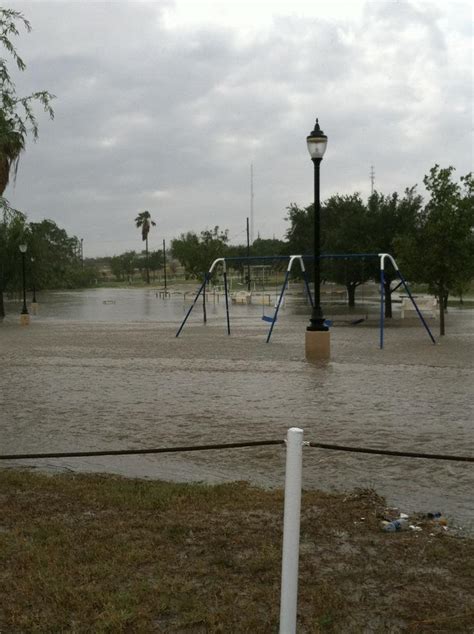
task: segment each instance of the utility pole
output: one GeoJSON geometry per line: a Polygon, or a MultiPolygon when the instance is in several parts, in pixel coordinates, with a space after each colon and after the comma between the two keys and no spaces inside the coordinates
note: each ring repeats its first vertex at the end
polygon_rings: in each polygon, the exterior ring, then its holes
{"type": "Polygon", "coordinates": [[[250,170],[250,240],[253,245],[254,239],[254,197],[253,174],[253,163],[251,163],[250,170]]]}
{"type": "Polygon", "coordinates": [[[372,164],[371,169],[370,175],[371,183],[371,195],[375,194],[374,193],[374,191],[375,177],[374,167],[372,164]]]}
{"type": "Polygon", "coordinates": [[[167,290],[167,281],[166,262],[166,250],[165,241],[163,238],[163,249],[164,269],[164,287],[165,293],[167,290]]]}

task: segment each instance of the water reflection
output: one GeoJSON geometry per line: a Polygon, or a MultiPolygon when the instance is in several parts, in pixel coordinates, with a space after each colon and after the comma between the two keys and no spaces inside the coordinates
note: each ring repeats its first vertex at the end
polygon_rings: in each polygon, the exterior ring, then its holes
{"type": "MultiPolygon", "coordinates": [[[[162,319],[168,317],[172,318],[182,313],[183,299],[183,294],[173,296],[170,300],[158,302],[158,291],[153,289],[111,289],[100,288],[81,291],[65,291],[43,292],[39,298],[39,305],[38,320],[49,320],[110,321],[116,322],[125,321],[162,319]]],[[[11,315],[17,313],[17,304],[10,302],[8,307],[9,319],[11,319],[11,315]]]]}

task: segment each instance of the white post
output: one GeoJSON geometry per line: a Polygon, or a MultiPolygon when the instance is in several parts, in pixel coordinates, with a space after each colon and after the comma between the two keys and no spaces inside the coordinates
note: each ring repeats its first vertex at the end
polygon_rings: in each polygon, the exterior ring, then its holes
{"type": "Polygon", "coordinates": [[[300,526],[301,493],[302,477],[302,463],[303,429],[293,427],[289,429],[287,435],[287,446],[284,515],[282,566],[280,620],[280,634],[296,634],[297,603],[298,575],[300,526]]]}

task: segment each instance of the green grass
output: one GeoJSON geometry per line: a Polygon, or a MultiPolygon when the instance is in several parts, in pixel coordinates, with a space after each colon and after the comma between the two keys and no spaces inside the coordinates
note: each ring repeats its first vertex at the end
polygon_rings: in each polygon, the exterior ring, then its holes
{"type": "MultiPolygon", "coordinates": [[[[0,470],[0,632],[274,632],[278,630],[279,611],[283,492],[265,491],[240,483],[213,486],[126,479],[112,476],[67,474],[54,476],[22,470],[0,470]]],[[[474,606],[472,602],[474,545],[473,539],[461,539],[425,522],[421,533],[383,534],[378,523],[384,514],[384,501],[371,491],[359,491],[347,496],[308,491],[303,495],[302,512],[298,632],[425,631],[467,632],[474,619],[474,606]]]]}

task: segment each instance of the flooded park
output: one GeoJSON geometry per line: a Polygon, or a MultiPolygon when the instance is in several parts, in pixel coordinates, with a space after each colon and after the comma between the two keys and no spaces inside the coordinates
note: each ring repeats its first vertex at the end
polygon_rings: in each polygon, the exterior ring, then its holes
{"type": "MultiPolygon", "coordinates": [[[[7,302],[7,318],[0,324],[1,384],[0,444],[2,454],[133,449],[283,439],[289,426],[303,427],[307,441],[416,452],[474,456],[472,388],[474,384],[474,311],[451,306],[447,315],[447,335],[439,340],[437,318],[427,320],[437,341],[434,346],[418,319],[401,320],[396,307],[393,321],[386,325],[384,350],[380,349],[376,303],[356,310],[365,317],[345,322],[336,320],[331,331],[331,362],[311,365],[305,361],[304,334],[310,310],[303,304],[289,302],[281,309],[270,343],[265,342],[270,323],[261,318],[272,312],[272,306],[230,304],[231,336],[227,335],[225,301],[208,298],[206,324],[198,304],[178,339],[175,335],[192,301],[192,294],[174,293],[164,298],[154,289],[97,289],[81,291],[43,293],[29,326],[19,327],[20,304],[7,302]]],[[[474,468],[468,463],[345,453],[307,447],[304,451],[303,488],[348,491],[357,488],[373,488],[402,511],[443,512],[454,522],[472,530],[474,523],[474,468]]],[[[41,469],[104,472],[169,480],[216,482],[246,479],[262,487],[283,487],[285,454],[282,446],[153,455],[3,461],[2,468],[18,466],[41,469]]]]}

